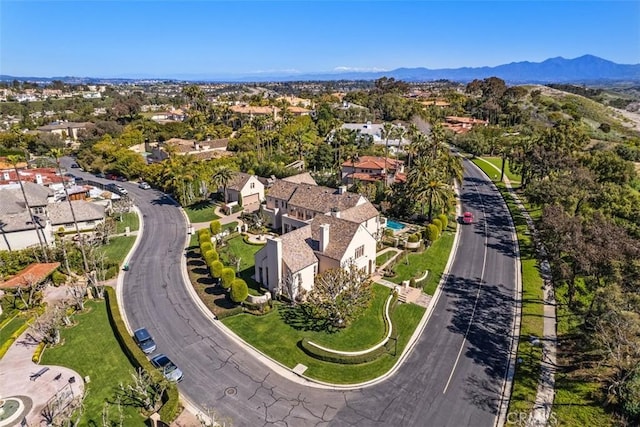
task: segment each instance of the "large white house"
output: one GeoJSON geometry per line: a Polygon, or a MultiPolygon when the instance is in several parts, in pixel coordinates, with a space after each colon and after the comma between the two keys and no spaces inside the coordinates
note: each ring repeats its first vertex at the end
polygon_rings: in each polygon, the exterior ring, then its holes
{"type": "Polygon", "coordinates": [[[303,183],[279,180],[274,183],[267,195],[267,206],[264,210],[274,225],[284,233],[280,237],[267,238],[267,244],[255,254],[255,279],[275,294],[286,288],[294,289],[294,296],[302,289],[309,291],[313,286],[316,275],[329,269],[343,267],[353,261],[359,268],[370,274],[375,271],[376,245],[381,229],[379,214],[373,205],[361,195],[347,192],[345,187],[336,189],[303,183]]]}

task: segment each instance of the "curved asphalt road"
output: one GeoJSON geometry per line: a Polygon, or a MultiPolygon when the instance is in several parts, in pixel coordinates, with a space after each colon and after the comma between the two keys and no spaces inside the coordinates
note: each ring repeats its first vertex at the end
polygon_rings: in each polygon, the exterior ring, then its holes
{"type": "Polygon", "coordinates": [[[466,162],[466,173],[461,194],[463,209],[474,212],[476,223],[463,226],[460,244],[447,281],[425,330],[401,368],[389,379],[377,385],[354,391],[336,391],[305,387],[271,372],[215,327],[198,309],[187,292],[182,278],[180,262],[184,254],[185,222],[179,208],[166,196],[155,190],[140,190],[133,184],[124,183],[144,216],[144,233],[139,246],[130,260],[131,270],[125,275],[123,303],[131,328],[147,327],[157,342],[158,351],[166,353],[184,371],[185,379],[179,384],[180,391],[199,406],[213,408],[223,416],[230,417],[237,426],[277,425],[282,426],[328,425],[389,426],[492,426],[495,422],[508,360],[515,291],[515,249],[509,226],[508,211],[496,189],[478,169],[466,162]]]}

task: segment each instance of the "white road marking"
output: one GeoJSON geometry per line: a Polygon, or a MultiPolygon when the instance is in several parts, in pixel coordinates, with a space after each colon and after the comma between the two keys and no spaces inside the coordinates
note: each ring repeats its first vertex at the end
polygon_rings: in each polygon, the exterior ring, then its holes
{"type": "Polygon", "coordinates": [[[482,208],[484,225],[485,243],[483,262],[480,280],[471,316],[469,323],[452,369],[447,382],[442,393],[445,394],[452,379],[465,344],[466,344],[468,334],[473,321],[476,309],[478,304],[480,292],[483,284],[488,250],[488,237],[486,215],[484,203],[481,195],[478,190],[477,186],[474,182],[474,188],[480,199],[482,208]]]}

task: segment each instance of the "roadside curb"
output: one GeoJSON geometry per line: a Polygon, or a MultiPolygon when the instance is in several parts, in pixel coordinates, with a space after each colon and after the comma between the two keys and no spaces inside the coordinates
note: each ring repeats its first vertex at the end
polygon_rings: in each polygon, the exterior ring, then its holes
{"type": "MultiPolygon", "coordinates": [[[[516,362],[519,342],[522,317],[522,268],[519,242],[515,224],[511,213],[509,210],[509,221],[515,249],[515,274],[516,284],[515,293],[514,320],[511,328],[512,332],[512,336],[511,345],[509,351],[509,362],[505,374],[501,390],[500,403],[498,408],[498,412],[494,426],[501,426],[505,425],[507,417],[507,413],[513,387],[513,381],[515,374],[516,362]]],[[[501,197],[506,205],[506,201],[491,178],[469,158],[468,162],[488,177],[491,183],[501,195],[501,197]]],[[[509,193],[515,197],[515,195],[509,181],[506,177],[505,185],[509,193]]],[[[501,171],[494,165],[482,158],[476,156],[476,158],[493,167],[499,172],[501,171]]]]}
{"type": "MultiPolygon", "coordinates": [[[[133,333],[123,306],[123,285],[125,276],[127,272],[120,268],[116,284],[116,298],[119,311],[126,327],[130,335],[133,333]]],[[[136,235],[136,240],[123,261],[123,265],[128,265],[129,261],[135,252],[139,245],[144,231],[144,220],[141,212],[137,206],[133,205],[134,212],[138,215],[139,223],[139,228],[136,235]]]]}

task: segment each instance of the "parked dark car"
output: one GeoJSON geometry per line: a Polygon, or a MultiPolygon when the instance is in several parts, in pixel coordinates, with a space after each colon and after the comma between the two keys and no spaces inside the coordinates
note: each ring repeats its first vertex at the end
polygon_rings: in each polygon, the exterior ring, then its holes
{"type": "Polygon", "coordinates": [[[117,194],[121,196],[124,196],[128,194],[128,191],[120,185],[113,183],[105,185],[105,189],[107,190],[117,194]]]}
{"type": "Polygon", "coordinates": [[[145,354],[149,354],[155,351],[157,347],[152,337],[148,331],[144,328],[140,328],[134,331],[134,339],[138,345],[142,350],[145,354]]]}
{"type": "Polygon", "coordinates": [[[120,176],[116,176],[115,180],[118,181],[122,182],[126,182],[128,181],[127,178],[120,176]]]}
{"type": "Polygon", "coordinates": [[[105,174],[101,172],[97,173],[94,175],[98,178],[106,178],[105,174]]]}
{"type": "Polygon", "coordinates": [[[160,369],[167,380],[171,381],[178,382],[182,381],[183,377],[183,372],[165,355],[161,353],[151,358],[151,362],[156,368],[160,369]]]}
{"type": "Polygon", "coordinates": [[[78,164],[77,163],[73,163],[69,166],[72,168],[80,168],[78,164]]]}

